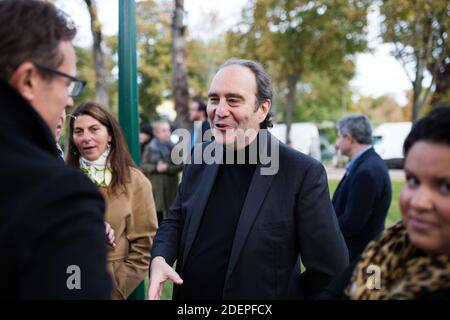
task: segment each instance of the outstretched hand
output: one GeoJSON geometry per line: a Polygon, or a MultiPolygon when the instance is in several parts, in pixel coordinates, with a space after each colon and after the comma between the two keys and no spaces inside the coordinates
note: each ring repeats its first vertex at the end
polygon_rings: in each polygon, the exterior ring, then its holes
{"type": "Polygon", "coordinates": [[[153,259],[151,263],[150,270],[150,282],[148,292],[148,300],[160,300],[161,298],[163,287],[166,280],[169,280],[179,285],[183,283],[183,281],[176,271],[169,265],[168,265],[163,257],[158,256],[153,259]]]}

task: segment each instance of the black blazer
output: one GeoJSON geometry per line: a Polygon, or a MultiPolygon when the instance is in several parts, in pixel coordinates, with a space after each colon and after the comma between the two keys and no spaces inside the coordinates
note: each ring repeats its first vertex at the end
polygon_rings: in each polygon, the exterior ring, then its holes
{"type": "Polygon", "coordinates": [[[209,119],[207,119],[203,121],[201,131],[201,142],[207,142],[211,140],[212,139],[205,139],[205,135],[204,137],[205,132],[206,132],[212,128],[210,128],[210,124],[208,120],[209,119]]]}
{"type": "Polygon", "coordinates": [[[0,175],[2,183],[0,189],[0,252],[1,256],[0,271],[0,299],[110,299],[111,281],[106,269],[106,250],[105,229],[103,221],[104,202],[96,187],[82,173],[65,165],[58,157],[54,138],[48,127],[34,110],[10,85],[0,81],[0,110],[2,114],[0,118],[0,175]],[[70,290],[67,285],[77,283],[69,276],[77,274],[69,266],[79,266],[81,290],[70,290]]]}
{"type": "MultiPolygon", "coordinates": [[[[210,126],[208,119],[205,119],[202,123],[201,127],[201,131],[199,134],[196,138],[195,144],[201,143],[204,142],[208,142],[212,140],[212,132],[208,132],[210,133],[205,135],[206,132],[211,129],[210,126]]],[[[193,131],[193,130],[191,130],[191,134],[195,133],[193,131]]]]}
{"type": "Polygon", "coordinates": [[[378,236],[384,229],[385,218],[386,218],[391,201],[391,183],[387,168],[384,162],[374,150],[370,148],[356,160],[348,176],[342,179],[335,192],[333,198],[333,205],[350,254],[350,261],[353,261],[357,256],[361,254],[367,244],[378,236]]]}
{"type": "MultiPolygon", "coordinates": [[[[279,171],[274,175],[261,175],[262,163],[258,164],[248,191],[236,230],[223,291],[223,299],[281,299],[305,297],[312,298],[336,275],[343,271],[348,264],[348,253],[330,201],[325,170],[319,162],[284,145],[279,142],[279,171]],[[306,270],[300,278],[300,255],[306,270]]],[[[177,260],[176,268],[182,278],[184,264],[194,241],[212,188],[219,168],[219,164],[203,164],[185,164],[181,184],[175,201],[169,211],[168,218],[161,224],[154,241],[152,257],[161,256],[171,265],[177,260]]],[[[199,148],[211,147],[213,142],[195,146],[199,148]]],[[[278,141],[269,134],[268,143],[273,139],[278,145],[278,141]]],[[[173,296],[176,298],[176,285],[173,296]]]]}

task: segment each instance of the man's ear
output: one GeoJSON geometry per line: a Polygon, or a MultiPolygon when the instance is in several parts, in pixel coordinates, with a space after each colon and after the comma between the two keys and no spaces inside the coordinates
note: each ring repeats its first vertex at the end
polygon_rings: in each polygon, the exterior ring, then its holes
{"type": "Polygon", "coordinates": [[[271,102],[270,100],[266,100],[259,106],[258,111],[258,117],[259,123],[262,123],[265,119],[270,110],[271,106],[271,102]]]}
{"type": "Polygon", "coordinates": [[[353,137],[349,132],[348,134],[347,132],[346,137],[349,141],[351,143],[353,143],[355,141],[353,137]]]}
{"type": "Polygon", "coordinates": [[[29,101],[33,100],[35,96],[35,92],[39,75],[34,65],[30,62],[24,62],[14,71],[9,81],[11,85],[15,87],[18,92],[26,99],[29,101]]]}

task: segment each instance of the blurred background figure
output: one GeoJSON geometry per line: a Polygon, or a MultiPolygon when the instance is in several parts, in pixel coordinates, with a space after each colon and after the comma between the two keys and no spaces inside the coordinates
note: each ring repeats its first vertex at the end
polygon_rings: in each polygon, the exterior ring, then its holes
{"type": "Polygon", "coordinates": [[[160,222],[167,217],[167,213],[170,206],[175,199],[178,187],[178,174],[182,169],[184,165],[175,165],[171,159],[171,152],[174,146],[171,137],[170,124],[166,121],[158,121],[153,124],[154,137],[146,147],[144,151],[141,167],[145,175],[149,178],[152,183],[153,189],[153,193],[155,201],[158,220],[160,222]]]}
{"type": "Polygon", "coordinates": [[[107,206],[105,218],[115,232],[115,246],[110,247],[108,253],[108,267],[113,279],[112,299],[126,299],[143,280],[148,271],[151,245],[157,228],[157,221],[151,185],[147,178],[137,169],[127,149],[126,144],[118,123],[108,111],[96,103],[87,102],[80,105],[74,112],[70,122],[69,154],[66,161],[71,165],[78,168],[87,175],[100,189],[105,198],[107,206]]]}
{"type": "Polygon", "coordinates": [[[399,201],[402,215],[402,220],[384,232],[379,240],[371,242],[365,249],[361,258],[328,288],[320,297],[328,299],[429,299],[450,299],[450,106],[436,108],[414,125],[404,144],[406,184],[401,193],[399,201]]]}
{"type": "Polygon", "coordinates": [[[384,229],[385,221],[392,198],[391,183],[386,165],[380,157],[374,150],[372,144],[372,127],[366,115],[352,115],[342,118],[338,123],[338,133],[337,148],[351,160],[346,166],[346,171],[333,196],[332,202],[349,251],[350,262],[359,257],[368,243],[376,238],[384,229]]]}
{"type": "Polygon", "coordinates": [[[140,127],[139,139],[140,145],[140,151],[141,159],[143,156],[145,147],[153,138],[153,129],[151,125],[147,123],[142,123],[140,127]]]}
{"type": "Polygon", "coordinates": [[[206,108],[206,103],[200,98],[195,98],[192,102],[189,107],[189,118],[193,123],[193,127],[191,133],[191,147],[198,143],[204,142],[206,141],[210,141],[210,139],[205,139],[204,134],[206,131],[210,129],[210,125],[208,120],[206,108]]]}
{"type": "Polygon", "coordinates": [[[55,137],[57,152],[59,157],[64,161],[64,152],[60,144],[59,143],[64,126],[66,117],[66,113],[65,108],[61,113],[58,119],[57,125],[55,133],[55,137]]]}

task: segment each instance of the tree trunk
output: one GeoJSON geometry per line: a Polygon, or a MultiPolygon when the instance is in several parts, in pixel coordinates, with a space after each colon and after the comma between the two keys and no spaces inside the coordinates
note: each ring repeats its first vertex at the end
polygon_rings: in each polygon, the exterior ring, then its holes
{"type": "Polygon", "coordinates": [[[109,110],[108,86],[105,71],[104,56],[101,45],[102,45],[102,39],[101,24],[98,18],[97,11],[97,6],[95,0],[84,0],[88,8],[91,20],[91,29],[93,37],[93,47],[94,64],[96,77],[96,81],[95,85],[96,89],[96,101],[109,110]]]}
{"type": "MultiPolygon", "coordinates": [[[[441,66],[436,78],[436,87],[431,100],[431,105],[435,105],[442,101],[446,98],[450,91],[450,63],[445,63],[445,61],[443,61],[441,66]]],[[[429,68],[431,72],[434,68],[434,66],[429,68]]]]}
{"type": "Polygon", "coordinates": [[[172,56],[173,76],[172,80],[173,86],[173,94],[177,116],[174,124],[178,127],[188,129],[191,125],[188,114],[188,104],[189,96],[187,78],[187,72],[185,62],[185,42],[184,35],[185,27],[183,23],[184,11],[184,0],[175,0],[175,7],[172,24],[172,56]]]}
{"type": "Polygon", "coordinates": [[[286,119],[286,143],[288,144],[291,142],[290,135],[292,120],[293,109],[295,104],[296,92],[296,86],[299,80],[299,76],[297,75],[292,75],[292,74],[288,76],[288,83],[287,81],[288,89],[287,98],[286,119]]]}
{"type": "Polygon", "coordinates": [[[431,28],[432,20],[428,17],[421,21],[417,21],[415,30],[418,34],[422,34],[423,41],[422,46],[415,50],[416,68],[416,73],[415,78],[412,84],[413,86],[412,120],[412,123],[416,121],[423,107],[426,103],[429,97],[430,91],[435,80],[435,74],[432,74],[432,82],[429,88],[424,93],[422,84],[427,66],[427,59],[432,53],[433,36],[431,28]]]}

